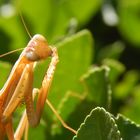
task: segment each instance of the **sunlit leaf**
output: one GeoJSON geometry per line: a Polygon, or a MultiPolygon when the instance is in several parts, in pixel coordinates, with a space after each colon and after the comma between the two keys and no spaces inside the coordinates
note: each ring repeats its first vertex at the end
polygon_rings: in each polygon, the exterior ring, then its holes
{"type": "Polygon", "coordinates": [[[111,115],[102,108],[98,108],[100,107],[97,108],[92,110],[92,111],[86,118],[84,122],[80,127],[77,134],[73,139],[74,140],[87,140],[85,139],[92,140],[121,140],[120,134],[116,124],[115,123],[114,119],[111,116],[111,115]]]}

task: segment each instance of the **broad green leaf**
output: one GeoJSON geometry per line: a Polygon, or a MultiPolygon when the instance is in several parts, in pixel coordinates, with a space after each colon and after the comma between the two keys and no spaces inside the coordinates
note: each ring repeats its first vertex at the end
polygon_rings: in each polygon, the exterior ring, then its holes
{"type": "Polygon", "coordinates": [[[138,0],[119,0],[118,12],[119,14],[120,20],[119,24],[119,28],[121,33],[127,40],[135,45],[140,46],[140,31],[139,33],[140,27],[140,20],[139,16],[140,8],[140,1],[138,0]]]}
{"type": "Polygon", "coordinates": [[[97,106],[101,106],[107,109],[109,109],[110,105],[111,97],[111,91],[110,86],[108,81],[109,79],[108,80],[109,68],[107,67],[94,67],[90,69],[87,74],[86,74],[82,77],[83,83],[84,81],[85,88],[87,91],[87,95],[89,98],[89,100],[92,100],[97,106]]]}
{"type": "Polygon", "coordinates": [[[92,51],[92,46],[93,41],[91,35],[87,30],[84,30],[72,36],[67,38],[62,42],[56,45],[57,47],[58,45],[59,62],[56,69],[53,82],[52,84],[51,91],[49,95],[49,97],[53,102],[54,105],[58,104],[62,98],[63,96],[64,98],[65,93],[69,91],[76,91],[74,92],[82,91],[82,87],[79,82],[79,80],[81,76],[88,68],[91,63],[92,51]]]}
{"type": "Polygon", "coordinates": [[[0,62],[0,80],[1,78],[0,82],[1,80],[0,85],[0,90],[2,88],[6,81],[8,77],[10,72],[11,66],[9,63],[4,62],[0,62]]]}
{"type": "Polygon", "coordinates": [[[124,140],[140,140],[140,126],[136,124],[130,120],[125,117],[121,115],[118,115],[116,121],[116,122],[118,126],[118,128],[120,132],[123,139],[124,140]]]}
{"type": "Polygon", "coordinates": [[[75,140],[121,140],[120,134],[116,124],[115,123],[114,119],[111,117],[110,113],[109,113],[102,108],[96,107],[98,108],[93,109],[90,114],[86,117],[85,121],[81,125],[76,136],[72,139],[75,140]]]}

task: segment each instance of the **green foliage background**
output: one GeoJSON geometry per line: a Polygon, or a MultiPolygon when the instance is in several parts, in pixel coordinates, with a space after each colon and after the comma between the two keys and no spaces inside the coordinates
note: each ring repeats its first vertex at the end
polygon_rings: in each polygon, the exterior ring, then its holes
{"type": "MultiPolygon", "coordinates": [[[[18,0],[0,0],[0,55],[14,49],[25,47],[29,40],[28,36],[21,21],[19,14],[19,10],[21,11],[26,24],[31,34],[33,35],[38,33],[44,35],[47,39],[49,43],[57,47],[60,61],[57,67],[51,89],[48,98],[65,121],[79,133],[75,136],[70,132],[62,127],[60,123],[51,111],[47,105],[45,105],[44,112],[39,126],[35,128],[30,128],[29,133],[29,139],[54,140],[72,140],[122,140],[140,140],[140,100],[140,78],[139,74],[140,62],[140,19],[139,15],[140,11],[140,0],[64,0],[18,0]]],[[[18,58],[20,52],[1,58],[0,65],[0,87],[2,88],[7,78],[12,66],[18,58]]],[[[48,65],[49,60],[40,62],[35,70],[34,86],[39,88],[43,77],[48,65]]],[[[18,123],[23,107],[19,107],[13,116],[15,127],[18,123]]]]}

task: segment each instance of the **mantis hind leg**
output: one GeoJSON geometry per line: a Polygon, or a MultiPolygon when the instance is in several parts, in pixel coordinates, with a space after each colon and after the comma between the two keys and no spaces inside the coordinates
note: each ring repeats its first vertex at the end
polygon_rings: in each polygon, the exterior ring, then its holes
{"type": "Polygon", "coordinates": [[[15,140],[21,140],[25,130],[26,130],[26,125],[28,125],[28,121],[26,113],[26,110],[25,110],[20,121],[18,126],[14,135],[15,140]]]}
{"type": "Polygon", "coordinates": [[[47,105],[49,106],[52,111],[56,116],[59,121],[61,122],[62,126],[75,134],[77,134],[77,131],[72,128],[65,123],[65,122],[57,112],[55,108],[53,106],[49,100],[46,100],[47,105]]]}

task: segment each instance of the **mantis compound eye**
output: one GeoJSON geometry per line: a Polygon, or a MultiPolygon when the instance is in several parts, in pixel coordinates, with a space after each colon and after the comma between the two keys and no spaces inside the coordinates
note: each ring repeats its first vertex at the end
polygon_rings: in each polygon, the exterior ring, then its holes
{"type": "Polygon", "coordinates": [[[25,54],[25,55],[28,60],[32,61],[36,61],[40,59],[36,53],[32,51],[30,51],[25,54]]]}

